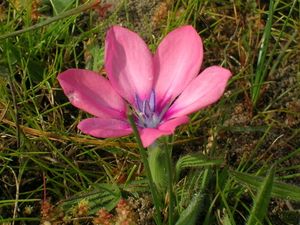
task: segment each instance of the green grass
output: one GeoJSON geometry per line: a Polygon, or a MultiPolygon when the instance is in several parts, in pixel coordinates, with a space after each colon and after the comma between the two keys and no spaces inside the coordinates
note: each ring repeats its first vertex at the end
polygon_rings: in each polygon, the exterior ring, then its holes
{"type": "MultiPolygon", "coordinates": [[[[18,6],[17,1],[8,1],[0,6],[0,203],[0,223],[37,224],[42,217],[41,209],[43,200],[47,200],[55,209],[50,212],[53,220],[61,221],[63,212],[70,224],[75,224],[74,219],[81,219],[80,224],[91,222],[99,208],[105,207],[113,213],[120,198],[134,198],[136,202],[145,200],[150,194],[141,157],[133,136],[116,139],[96,139],[79,133],[76,127],[79,121],[89,115],[71,106],[63,94],[56,78],[59,73],[70,67],[83,68],[101,71],[103,64],[104,38],[108,27],[114,24],[121,24],[139,33],[154,51],[159,42],[169,31],[183,24],[192,24],[202,37],[205,48],[203,68],[212,65],[221,65],[233,71],[233,76],[222,99],[212,106],[191,115],[189,124],[180,127],[174,137],[175,143],[173,148],[174,164],[177,172],[174,187],[174,223],[184,225],[193,220],[205,225],[226,224],[299,224],[299,206],[295,203],[300,201],[298,190],[300,171],[299,163],[300,157],[300,104],[299,100],[300,86],[300,50],[299,45],[300,1],[275,0],[269,5],[262,1],[208,1],[192,0],[166,1],[157,5],[154,11],[155,18],[145,14],[150,11],[137,2],[127,0],[112,6],[105,16],[100,18],[95,9],[88,5],[81,6],[82,1],[77,0],[61,1],[57,0],[47,1],[37,6],[38,12],[36,20],[35,8],[30,7],[34,0],[28,0],[28,4],[18,6]],[[72,213],[82,199],[87,199],[90,205],[89,213],[84,219],[72,213]],[[269,195],[275,204],[268,206],[269,195]]],[[[167,224],[168,196],[162,196],[163,208],[162,220],[167,224]]],[[[144,211],[152,211],[151,204],[144,211]]]]}

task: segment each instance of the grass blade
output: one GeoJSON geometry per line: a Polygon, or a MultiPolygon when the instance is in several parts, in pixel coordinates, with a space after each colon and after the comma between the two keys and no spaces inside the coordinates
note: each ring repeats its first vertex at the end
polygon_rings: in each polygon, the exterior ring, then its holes
{"type": "MultiPolygon", "coordinates": [[[[274,181],[272,190],[271,195],[272,197],[276,197],[285,199],[289,199],[295,201],[300,201],[300,187],[294,185],[282,183],[280,182],[274,181]]],[[[262,177],[252,175],[245,173],[235,171],[231,171],[230,173],[237,181],[242,183],[255,189],[259,189],[262,184],[264,180],[262,177]]]]}
{"type": "Polygon", "coordinates": [[[265,64],[268,46],[269,46],[269,42],[271,35],[272,22],[273,18],[274,10],[274,2],[275,1],[271,0],[270,3],[269,7],[267,23],[264,31],[258,56],[257,67],[255,75],[252,81],[251,96],[253,105],[256,105],[257,101],[259,97],[260,90],[264,80],[266,73],[267,72],[263,69],[267,66],[265,64]]]}
{"type": "Polygon", "coordinates": [[[247,222],[246,225],[251,225],[262,224],[261,222],[264,218],[268,208],[269,203],[271,196],[272,189],[275,172],[275,170],[273,166],[269,171],[267,176],[266,177],[263,181],[259,189],[255,200],[254,199],[254,204],[247,222]]]}
{"type": "Polygon", "coordinates": [[[50,18],[32,26],[19,30],[9,33],[5,34],[0,36],[0,40],[5,39],[9,37],[16,36],[21,34],[27,32],[37,29],[52,23],[59,20],[63,19],[70,16],[78,14],[91,8],[99,4],[101,2],[97,0],[91,2],[83,4],[82,5],[78,7],[65,12],[58,15],[50,18]]]}

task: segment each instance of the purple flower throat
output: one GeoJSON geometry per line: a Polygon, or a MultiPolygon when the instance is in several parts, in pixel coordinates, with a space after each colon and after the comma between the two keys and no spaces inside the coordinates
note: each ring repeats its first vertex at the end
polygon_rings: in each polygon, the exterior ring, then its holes
{"type": "Polygon", "coordinates": [[[156,97],[155,92],[153,89],[152,91],[149,98],[150,99],[142,100],[138,97],[138,95],[135,96],[135,101],[137,108],[133,109],[136,116],[137,121],[137,125],[143,128],[155,128],[159,125],[169,106],[168,103],[162,110],[158,110],[156,106],[156,97]]]}

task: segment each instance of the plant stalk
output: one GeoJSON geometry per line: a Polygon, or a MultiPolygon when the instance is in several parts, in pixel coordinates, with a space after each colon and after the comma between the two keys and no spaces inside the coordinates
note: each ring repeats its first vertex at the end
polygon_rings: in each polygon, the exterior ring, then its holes
{"type": "Polygon", "coordinates": [[[131,111],[129,111],[128,115],[128,119],[131,126],[133,130],[134,135],[136,139],[142,159],[146,172],[150,188],[152,196],[154,202],[156,217],[156,222],[158,225],[162,225],[161,210],[161,204],[159,199],[157,190],[152,178],[150,167],[148,162],[148,158],[146,150],[143,146],[142,143],[137,127],[134,120],[133,115],[131,111]]]}
{"type": "Polygon", "coordinates": [[[168,142],[166,142],[166,148],[164,149],[166,162],[167,166],[166,165],[167,170],[168,182],[169,203],[169,211],[168,213],[169,225],[173,225],[174,223],[174,209],[175,207],[173,185],[173,178],[172,155],[172,146],[170,146],[169,147],[168,142]]]}

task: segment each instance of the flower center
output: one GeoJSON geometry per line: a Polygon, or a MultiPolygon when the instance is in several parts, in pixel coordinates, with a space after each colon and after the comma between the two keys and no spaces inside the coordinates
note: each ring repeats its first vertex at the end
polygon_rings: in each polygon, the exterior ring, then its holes
{"type": "Polygon", "coordinates": [[[155,128],[158,126],[162,119],[169,106],[167,105],[161,112],[157,112],[156,105],[156,98],[155,93],[153,90],[150,95],[149,99],[145,100],[142,100],[136,95],[135,99],[137,108],[136,107],[135,112],[138,122],[137,120],[137,125],[144,128],[155,128]]]}

